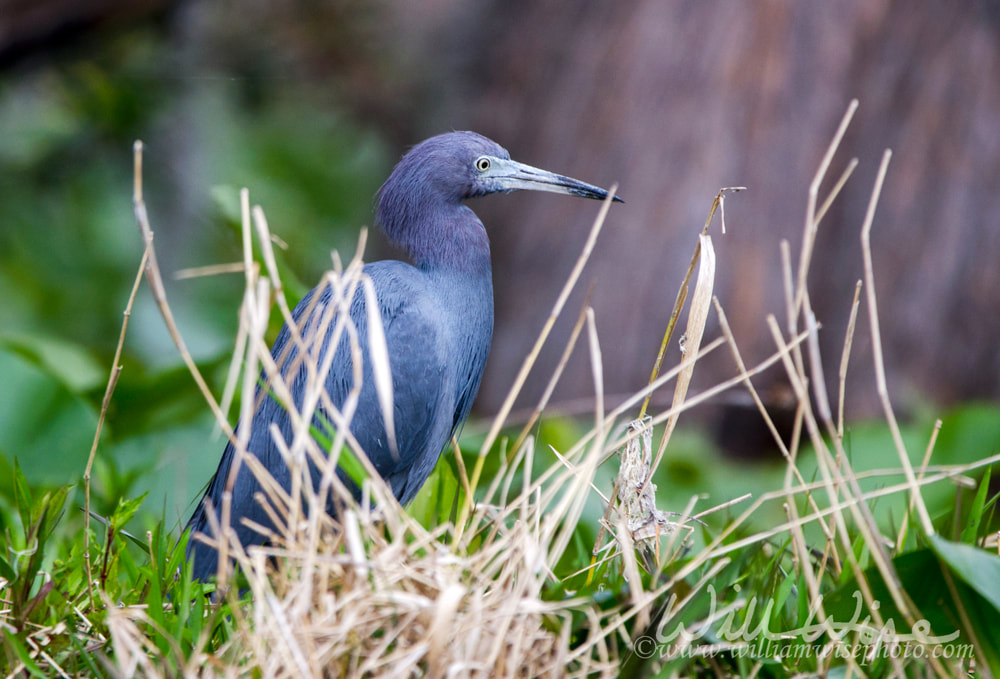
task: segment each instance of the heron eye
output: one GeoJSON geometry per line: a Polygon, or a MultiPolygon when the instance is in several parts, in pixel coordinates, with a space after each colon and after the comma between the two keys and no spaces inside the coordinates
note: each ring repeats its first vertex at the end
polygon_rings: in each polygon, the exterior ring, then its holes
{"type": "Polygon", "coordinates": [[[475,165],[478,171],[483,172],[487,171],[491,167],[491,162],[489,158],[485,156],[476,159],[475,165]]]}

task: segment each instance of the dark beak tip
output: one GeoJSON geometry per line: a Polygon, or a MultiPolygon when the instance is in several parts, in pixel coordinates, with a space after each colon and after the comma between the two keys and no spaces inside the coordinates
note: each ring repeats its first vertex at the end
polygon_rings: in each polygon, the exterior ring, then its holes
{"type": "Polygon", "coordinates": [[[624,204],[626,202],[622,198],[616,195],[612,198],[612,202],[616,202],[624,204]]]}

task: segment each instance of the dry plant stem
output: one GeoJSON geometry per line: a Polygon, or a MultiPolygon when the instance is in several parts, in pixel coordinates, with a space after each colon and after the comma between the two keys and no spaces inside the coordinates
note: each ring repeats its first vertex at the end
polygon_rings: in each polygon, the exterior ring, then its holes
{"type": "MultiPolygon", "coordinates": [[[[868,546],[872,557],[898,609],[911,628],[916,624],[918,611],[907,593],[903,588],[875,523],[868,504],[856,499],[863,495],[847,459],[835,434],[832,420],[825,421],[829,433],[838,449],[838,459],[844,467],[843,475],[830,455],[811,409],[807,407],[803,410],[808,431],[814,447],[831,505],[835,503],[841,490],[851,493],[856,501],[849,504],[849,509],[859,530],[868,546]]],[[[874,597],[853,552],[843,515],[839,511],[833,515],[837,523],[837,534],[840,539],[859,587],[877,624],[882,624],[882,618],[874,603],[874,597]]],[[[800,403],[808,404],[808,393],[800,372],[796,372],[791,361],[786,359],[786,370],[800,403]]],[[[783,342],[774,317],[769,317],[768,321],[777,344],[781,346],[783,342]]],[[[932,658],[930,664],[942,667],[940,661],[932,658]]],[[[900,660],[896,658],[892,661],[898,665],[900,660]]]]}
{"type": "Polygon", "coordinates": [[[629,588],[629,601],[636,610],[636,624],[639,629],[645,629],[649,625],[650,613],[647,606],[641,605],[644,601],[641,575],[636,555],[637,551],[624,517],[621,513],[616,513],[617,530],[613,532],[616,540],[619,544],[619,552],[622,558],[622,573],[629,588]]]}
{"type": "Polygon", "coordinates": [[[220,407],[223,412],[229,413],[235,395],[243,358],[246,353],[248,337],[246,331],[247,322],[245,309],[241,306],[239,310],[238,329],[231,360],[227,372],[227,376],[220,401],[220,407]]]}
{"type": "MultiPolygon", "coordinates": [[[[808,197],[806,223],[800,258],[794,306],[796,317],[803,301],[803,296],[807,289],[806,283],[807,275],[810,266],[813,247],[819,221],[816,209],[819,188],[822,181],[825,177],[834,155],[858,106],[858,100],[854,99],[850,103],[810,185],[808,197]]],[[[793,327],[789,330],[794,334],[797,329],[793,327]]],[[[834,188],[839,190],[842,183],[834,188]]]]}
{"type": "MultiPolygon", "coordinates": [[[[942,426],[942,420],[937,419],[932,430],[930,438],[927,445],[917,478],[918,483],[922,482],[925,476],[929,466],[929,461],[942,426]]],[[[908,531],[909,517],[913,513],[915,500],[911,494],[908,510],[902,519],[896,542],[896,551],[901,552],[904,546],[905,537],[908,531]]]]}
{"type": "MultiPolygon", "coordinates": [[[[737,375],[706,390],[687,400],[678,407],[673,407],[651,418],[650,425],[654,427],[679,413],[696,406],[741,383],[748,377],[752,377],[766,370],[781,360],[780,354],[776,353],[762,361],[745,373],[737,375]]],[[[675,377],[677,372],[700,359],[723,344],[725,340],[720,337],[705,346],[697,355],[686,359],[668,374],[660,377],[657,381],[617,407],[608,417],[609,421],[614,419],[645,396],[649,388],[656,389],[675,377]]],[[[604,461],[614,455],[616,450],[637,436],[637,431],[617,439],[612,439],[606,450],[604,461]]],[[[592,433],[588,433],[565,455],[571,459],[592,438],[592,433]]],[[[807,334],[803,333],[788,346],[805,340],[807,334]]]]}
{"type": "MultiPolygon", "coordinates": [[[[651,419],[649,426],[654,426],[660,422],[675,416],[681,412],[715,396],[725,390],[739,384],[783,358],[789,348],[785,347],[750,371],[744,371],[739,375],[706,391],[674,408],[651,419]]],[[[669,374],[661,377],[646,389],[657,388],[662,383],[672,378],[674,373],[684,368],[686,363],[693,363],[722,342],[724,338],[719,338],[696,355],[689,358],[669,374]]],[[[614,441],[606,447],[606,453],[602,463],[638,434],[633,433],[614,441]]],[[[588,434],[566,455],[566,459],[572,459],[580,448],[590,439],[588,434]]],[[[600,543],[609,518],[607,510],[599,537],[595,544],[595,553],[601,552],[600,543]]],[[[627,409],[631,405],[627,402],[621,405],[608,419],[612,419],[619,410],[627,409]]],[[[536,483],[542,483],[552,468],[540,476],[536,483]]],[[[795,342],[801,342],[807,338],[804,332],[795,342]]],[[[642,392],[631,399],[634,401],[642,397],[642,392]]],[[[596,566],[596,560],[592,558],[591,567],[596,566]]],[[[617,486],[612,497],[617,496],[617,486]]],[[[750,515],[745,514],[743,520],[750,515]]]]}
{"type": "Polygon", "coordinates": [[[87,574],[91,607],[96,608],[97,603],[94,597],[94,583],[90,556],[89,545],[91,510],[90,506],[92,470],[108,408],[122,370],[121,358],[128,325],[135,299],[141,282],[149,253],[147,248],[143,253],[135,280],[124,311],[122,325],[102,403],[100,412],[86,467],[83,475],[85,494],[84,521],[84,557],[87,574]]]}
{"type": "MultiPolygon", "coordinates": [[[[495,441],[527,377],[565,304],[594,248],[598,236],[603,226],[611,204],[617,190],[617,185],[613,185],[610,189],[607,197],[603,202],[586,241],[583,250],[577,260],[531,351],[525,360],[509,392],[488,433],[480,451],[480,458],[484,458],[495,441]]],[[[475,488],[483,464],[479,461],[474,472],[472,484],[475,488]]]]}
{"type": "Polygon", "coordinates": [[[786,316],[786,326],[790,329],[796,326],[796,317],[794,295],[795,288],[793,282],[793,278],[790,247],[788,240],[782,238],[779,244],[779,248],[786,316]]]}
{"type": "Polygon", "coordinates": [[[870,326],[871,326],[872,348],[875,367],[877,390],[906,476],[912,487],[911,491],[924,535],[934,535],[934,529],[926,507],[920,495],[911,463],[907,454],[889,396],[887,387],[875,290],[870,235],[877,202],[891,156],[891,151],[887,149],[884,153],[876,181],[876,187],[872,194],[861,233],[861,238],[870,326]]]}
{"type": "MultiPolygon", "coordinates": [[[[254,393],[258,368],[258,342],[254,340],[266,332],[267,303],[270,289],[268,281],[259,277],[259,269],[252,260],[252,240],[248,191],[244,188],[241,192],[241,233],[243,248],[243,270],[245,278],[244,296],[240,311],[241,323],[236,345],[243,345],[246,350],[244,365],[241,408],[240,419],[244,422],[251,422],[255,407],[254,398],[246,396],[254,393]]],[[[215,534],[220,537],[218,550],[219,560],[218,585],[224,590],[228,576],[229,545],[232,540],[236,539],[231,530],[231,515],[232,489],[239,472],[246,458],[245,451],[249,441],[250,427],[245,425],[237,433],[237,451],[224,488],[221,505],[221,524],[224,532],[215,534]]],[[[238,365],[234,363],[230,365],[232,371],[238,371],[238,365]]]]}
{"type": "MultiPolygon", "coordinates": [[[[700,251],[698,276],[688,315],[688,322],[683,336],[686,340],[683,353],[697,353],[700,348],[710,309],[715,277],[716,261],[714,248],[710,236],[704,233],[699,238],[700,251]]],[[[685,401],[696,363],[691,361],[678,375],[671,410],[677,410],[678,414],[668,419],[655,457],[641,492],[648,486],[665,453],[666,448],[679,418],[679,408],[685,401]]]]}
{"type": "MultiPolygon", "coordinates": [[[[283,364],[291,348],[295,347],[299,353],[295,363],[287,372],[292,375],[303,364],[307,370],[310,393],[315,394],[317,386],[323,383],[322,377],[316,374],[316,361],[305,360],[310,353],[318,351],[318,347],[309,343],[303,338],[301,329],[294,319],[286,299],[271,244],[275,238],[270,234],[265,216],[259,205],[253,208],[253,221],[257,231],[263,259],[274,288],[276,301],[292,340],[285,352],[279,359],[278,364],[283,364]]],[[[345,299],[353,299],[362,264],[361,257],[366,239],[366,231],[362,230],[359,240],[357,255],[341,278],[347,278],[347,284],[341,287],[334,278],[328,278],[327,283],[335,293],[338,304],[331,305],[324,313],[319,330],[311,336],[316,337],[327,330],[335,314],[339,314],[331,341],[334,347],[339,340],[342,332],[347,331],[351,336],[352,361],[357,366],[353,328],[348,326],[343,312],[347,304],[345,299]]],[[[303,315],[303,326],[311,318],[318,299],[318,294],[303,315]]],[[[319,389],[319,397],[332,412],[336,411],[329,402],[325,389],[319,389]]],[[[250,243],[245,241],[245,257],[251,257],[250,243]]],[[[334,257],[335,272],[340,272],[339,258],[334,257]]],[[[269,371],[269,380],[278,377],[278,370],[269,371]]],[[[301,429],[296,426],[296,440],[302,441],[301,429]]],[[[262,345],[262,352],[268,351],[266,345],[262,345]]],[[[309,408],[303,408],[303,413],[309,412],[309,408]]]]}
{"type": "Polygon", "coordinates": [[[538,421],[547,405],[575,347],[586,320],[591,295],[589,291],[561,356],[541,398],[529,417],[511,448],[513,450],[519,449],[530,431],[538,421]]]}
{"type": "MultiPolygon", "coordinates": [[[[696,245],[687,271],[675,298],[674,306],[668,321],[663,338],[654,363],[649,382],[651,384],[656,380],[665,354],[681,311],[686,300],[689,282],[700,255],[700,239],[696,245]]],[[[649,392],[646,396],[640,409],[637,419],[645,417],[653,392],[649,392]]],[[[707,225],[703,232],[707,231],[707,225]]]]}
{"type": "MultiPolygon", "coordinates": [[[[155,301],[166,324],[168,331],[184,362],[222,430],[238,450],[242,448],[237,441],[233,430],[196,365],[178,329],[167,300],[153,241],[153,234],[143,196],[142,169],[142,155],[143,145],[141,141],[136,141],[133,148],[134,154],[134,178],[133,205],[136,220],[143,238],[148,256],[145,269],[147,278],[155,301]]],[[[229,542],[223,539],[220,546],[225,546],[229,542]]],[[[224,579],[220,584],[224,585],[224,579]]]]}
{"type": "MultiPolygon", "coordinates": [[[[298,365],[305,365],[307,374],[306,393],[301,414],[289,407],[289,413],[293,422],[294,438],[290,447],[290,465],[294,470],[304,465],[303,450],[324,471],[320,497],[310,498],[311,505],[322,504],[326,489],[332,485],[340,487],[334,473],[340,448],[345,443],[355,452],[371,477],[371,482],[376,484],[380,481],[350,433],[347,425],[357,405],[357,387],[350,393],[344,403],[342,413],[335,408],[324,388],[324,377],[334,356],[332,350],[322,354],[322,364],[317,370],[319,343],[302,339],[300,328],[293,322],[289,326],[293,342],[304,349],[300,351],[289,373],[298,370],[298,365]],[[320,451],[309,433],[309,424],[318,401],[322,402],[324,410],[337,429],[331,454],[320,451]]],[[[361,272],[362,262],[357,257],[342,275],[331,274],[326,283],[333,290],[334,302],[325,309],[317,327],[310,327],[310,339],[330,333],[329,347],[336,346],[342,333],[347,331],[355,376],[355,385],[360,384],[361,355],[355,328],[348,321],[347,307],[359,283],[363,284],[365,278],[361,272]],[[335,317],[336,321],[332,331],[328,331],[335,317]]],[[[292,403],[290,393],[281,376],[281,372],[262,344],[260,356],[269,382],[280,400],[287,404],[292,403]]],[[[261,213],[256,220],[259,229],[266,232],[266,224],[261,213]]],[[[302,316],[306,325],[313,316],[310,308],[302,316]]],[[[272,275],[276,276],[273,260],[266,255],[272,275]]],[[[286,305],[279,301],[285,314],[289,313],[286,305]]],[[[277,360],[283,363],[287,356],[286,352],[277,360]]],[[[269,245],[264,245],[263,250],[267,253],[269,245]]],[[[266,244],[270,239],[262,237],[266,244]]]]}
{"type": "Polygon", "coordinates": [[[393,392],[387,345],[377,295],[371,279],[365,276],[362,280],[366,303],[368,320],[368,337],[374,381],[386,432],[390,452],[397,461],[399,454],[395,435],[393,411],[393,392]]]}
{"type": "MultiPolygon", "coordinates": [[[[722,546],[721,540],[715,539],[710,546],[711,557],[727,554],[787,532],[794,525],[807,525],[823,517],[829,517],[848,508],[858,502],[868,502],[893,495],[909,489],[908,483],[904,481],[900,483],[881,487],[858,496],[835,502],[816,513],[808,514],[722,546]]],[[[824,481],[811,482],[803,487],[790,487],[766,493],[758,498],[724,530],[723,538],[727,536],[748,520],[753,513],[766,503],[778,500],[789,500],[802,493],[820,491],[826,486],[824,481]]],[[[923,480],[921,486],[954,479],[957,474],[971,470],[969,465],[960,465],[937,472],[923,480]]],[[[979,461],[970,466],[978,469],[1000,461],[1000,454],[985,461],[979,461]]],[[[899,474],[894,470],[887,470],[883,474],[899,474]]],[[[867,478],[875,475],[858,475],[858,478],[867,478]]]]}
{"type": "Polygon", "coordinates": [[[245,264],[242,262],[227,263],[188,268],[175,271],[173,275],[174,280],[183,280],[202,277],[211,277],[223,274],[243,273],[245,264]]]}
{"type": "Polygon", "coordinates": [[[167,301],[164,287],[153,243],[153,235],[143,197],[142,185],[142,153],[143,145],[141,141],[136,141],[134,145],[134,189],[133,200],[135,216],[147,250],[146,275],[155,301],[167,326],[168,331],[184,362],[213,413],[226,435],[235,442],[234,433],[193,359],[178,329],[167,301]]]}
{"type": "Polygon", "coordinates": [[[752,499],[753,495],[749,492],[731,499],[696,514],[691,514],[699,496],[693,496],[682,515],[687,516],[693,520],[700,521],[704,518],[728,508],[752,499]]]}
{"type": "MultiPolygon", "coordinates": [[[[857,163],[853,158],[817,213],[817,201],[819,188],[826,175],[833,157],[859,104],[856,99],[850,103],[810,185],[797,280],[797,285],[792,288],[792,279],[790,255],[786,244],[782,243],[782,260],[786,295],[788,331],[791,336],[798,333],[798,317],[808,306],[807,276],[810,266],[816,235],[822,218],[846,182],[857,163]]],[[[796,348],[792,356],[799,374],[805,375],[804,362],[801,352],[796,348]]]]}
{"type": "MultiPolygon", "coordinates": [[[[587,491],[598,468],[605,442],[603,429],[595,439],[587,456],[570,476],[567,483],[562,484],[565,490],[551,512],[547,512],[544,518],[541,544],[549,544],[547,568],[553,568],[572,538],[572,534],[581,514],[588,495],[587,491]]],[[[538,506],[548,506],[557,494],[550,489],[548,493],[543,491],[538,506]]]]}
{"type": "MultiPolygon", "coordinates": [[[[804,487],[805,481],[800,472],[758,393],[749,377],[746,377],[744,383],[768,428],[775,442],[786,461],[789,473],[793,474],[799,485],[804,487]]],[[[733,336],[726,316],[717,298],[712,298],[720,324],[720,328],[730,347],[737,367],[741,374],[747,373],[744,361],[733,336]]],[[[824,534],[828,539],[833,535],[827,523],[820,518],[819,523],[824,534]]],[[[811,492],[807,497],[810,504],[815,512],[819,513],[819,508],[811,492]]],[[[790,479],[786,478],[785,484],[788,488],[790,479]]]]}
{"type": "MultiPolygon", "coordinates": [[[[658,416],[651,426],[674,415],[681,410],[692,407],[705,400],[745,380],[749,377],[765,369],[782,358],[789,348],[785,347],[751,371],[746,371],[732,379],[713,388],[686,402],[678,409],[672,409],[658,416]]],[[[606,449],[605,460],[637,434],[633,434],[612,442],[606,449]]],[[[748,510],[715,541],[721,543],[722,539],[750,516],[751,510],[748,510]]],[[[684,362],[669,374],[661,377],[653,384],[646,389],[654,389],[673,377],[675,373],[684,368],[684,362]]],[[[566,456],[566,460],[573,458],[578,450],[590,440],[590,435],[586,435],[566,456]]],[[[724,340],[720,338],[701,351],[701,356],[719,345],[724,340]]],[[[620,412],[632,406],[627,402],[621,405],[608,419],[612,420],[620,412]]],[[[553,472],[551,467],[536,480],[536,484],[540,484],[553,472]]],[[[643,397],[645,392],[641,392],[630,400],[634,402],[643,397]]],[[[700,354],[688,358],[685,362],[693,362],[700,358],[700,354]]],[[[806,333],[795,339],[796,343],[806,340],[806,333]]],[[[591,568],[597,565],[592,558],[591,568]]],[[[599,543],[594,549],[599,549],[599,543]]],[[[754,507],[759,506],[755,502],[754,507]]]]}
{"type": "MultiPolygon", "coordinates": [[[[672,311],[652,369],[649,384],[653,383],[658,377],[664,355],[671,338],[682,308],[686,300],[689,284],[701,252],[701,237],[706,235],[716,209],[722,207],[725,191],[743,191],[746,187],[731,187],[720,189],[712,202],[708,216],[697,241],[687,270],[677,293],[672,311]]],[[[651,390],[643,401],[637,420],[645,417],[652,395],[651,390]]],[[[723,233],[725,233],[724,219],[722,217],[723,233]]]]}
{"type": "MultiPolygon", "coordinates": [[[[798,515],[794,497],[784,504],[790,526],[789,531],[792,537],[793,548],[800,566],[799,570],[801,575],[805,578],[811,602],[810,611],[815,607],[819,620],[828,633],[830,638],[837,641],[837,647],[842,648],[846,646],[838,632],[834,629],[832,621],[828,617],[822,604],[823,598],[821,594],[819,583],[811,565],[811,558],[800,523],[796,521],[798,515]]],[[[851,668],[858,669],[854,658],[850,657],[849,664],[851,668]]]]}
{"type": "Polygon", "coordinates": [[[860,162],[856,157],[850,160],[847,166],[821,206],[817,212],[815,218],[816,224],[820,223],[846,183],[860,162]]]}
{"type": "Polygon", "coordinates": [[[815,403],[820,419],[825,422],[832,422],[832,416],[825,382],[818,335],[819,325],[809,303],[808,294],[805,299],[806,309],[805,313],[807,329],[809,336],[807,344],[809,351],[810,370],[813,377],[811,381],[813,389],[815,403]]]}
{"type": "MultiPolygon", "coordinates": [[[[674,377],[679,370],[684,367],[684,362],[668,374],[660,377],[656,382],[643,390],[624,403],[620,405],[605,418],[604,429],[610,431],[615,420],[644,397],[648,389],[656,389],[674,377]]],[[[591,445],[596,435],[595,429],[582,436],[568,452],[563,454],[565,461],[572,461],[582,456],[584,450],[591,445]]],[[[742,375],[701,394],[685,403],[682,409],[692,407],[736,384],[741,380],[742,375]]],[[[638,435],[634,432],[605,445],[600,464],[615,454],[616,450],[638,435]]],[[[700,351],[698,355],[690,357],[686,362],[693,362],[706,355],[722,344],[723,340],[719,338],[700,351]]],[[[535,485],[540,485],[548,481],[561,468],[553,466],[543,472],[534,481],[535,485]]],[[[672,408],[652,419],[653,425],[658,424],[676,413],[672,408]]],[[[779,359],[773,357],[758,367],[761,371],[779,359]]],[[[756,370],[750,374],[757,374],[756,370]]]]}
{"type": "MultiPolygon", "coordinates": [[[[955,604],[963,628],[968,634],[971,642],[975,648],[975,653],[977,658],[986,658],[983,643],[976,634],[961,597],[955,585],[954,579],[951,574],[948,568],[941,569],[947,587],[955,604]]],[[[986,679],[992,679],[993,675],[991,669],[985,662],[980,667],[978,662],[976,668],[986,679]]],[[[944,676],[942,672],[939,676],[944,676]]]]}
{"type": "MultiPolygon", "coordinates": [[[[831,506],[837,503],[841,490],[845,488],[845,482],[838,466],[831,457],[810,407],[806,381],[802,373],[796,370],[794,363],[791,359],[791,350],[782,353],[788,377],[798,400],[803,407],[804,422],[816,452],[819,469],[823,477],[823,487],[827,492],[831,506]]],[[[896,578],[873,521],[870,517],[867,505],[858,503],[857,498],[862,495],[859,488],[849,506],[857,525],[873,553],[873,557],[886,579],[896,578]]],[[[786,346],[774,317],[770,315],[767,319],[776,345],[783,350],[786,346]]],[[[834,514],[837,523],[837,533],[841,540],[848,540],[846,526],[842,514],[838,512],[834,514]]],[[[850,544],[844,545],[857,576],[861,574],[850,544]]],[[[845,470],[849,478],[852,472],[849,467],[845,470]]],[[[843,463],[848,464],[844,458],[843,463]]]]}
{"type": "MultiPolygon", "coordinates": [[[[587,324],[589,344],[591,348],[591,365],[595,391],[595,421],[594,430],[596,434],[591,453],[584,465],[584,473],[576,477],[575,482],[586,479],[588,487],[602,457],[602,448],[605,440],[607,423],[605,418],[604,403],[603,364],[597,332],[594,311],[588,307],[585,312],[587,324]]],[[[554,548],[549,549],[549,567],[553,568],[558,558],[562,553],[572,537],[570,529],[575,526],[587,496],[586,488],[577,493],[578,501],[572,511],[573,521],[564,523],[561,536],[554,548]],[[556,553],[556,559],[551,557],[556,553]]]]}
{"type": "MultiPolygon", "coordinates": [[[[817,192],[830,160],[856,107],[856,102],[852,102],[811,186],[796,295],[793,300],[791,295],[790,268],[787,245],[783,244],[782,252],[785,274],[789,331],[795,334],[800,311],[805,313],[810,336],[810,365],[817,406],[820,416],[838,445],[838,459],[847,466],[846,458],[840,449],[826,395],[816,337],[816,323],[809,306],[806,278],[819,219],[815,211],[815,201],[817,192]]],[[[834,502],[844,485],[836,464],[832,464],[809,408],[803,360],[799,351],[794,349],[791,362],[786,359],[786,368],[800,402],[800,410],[819,457],[830,500],[834,502]]],[[[867,505],[859,506],[852,504],[851,510],[873,552],[874,558],[887,581],[896,601],[904,615],[912,609],[912,604],[893,580],[895,576],[867,505]]],[[[851,471],[846,469],[847,482],[855,497],[861,494],[851,471]]],[[[836,513],[838,532],[842,540],[846,540],[846,532],[841,515],[836,513]]],[[[844,545],[857,576],[859,570],[849,544],[844,545]]],[[[773,320],[769,318],[776,341],[781,347],[782,341],[773,320]]],[[[849,167],[842,180],[835,188],[834,193],[838,192],[853,166],[849,167]]],[[[821,210],[820,218],[833,199],[832,194],[821,210]]],[[[873,202],[881,186],[879,181],[873,194],[873,202]]],[[[871,604],[870,592],[866,592],[866,600],[871,604]]],[[[862,583],[863,589],[867,590],[867,583],[862,583]]],[[[801,558],[808,559],[808,554],[803,554],[801,558]]]]}
{"type": "MultiPolygon", "coordinates": [[[[609,193],[592,225],[591,230],[583,250],[577,260],[532,350],[524,362],[500,410],[494,419],[485,441],[480,450],[470,481],[470,486],[474,493],[478,485],[486,455],[498,436],[500,430],[506,421],[515,400],[552,328],[591,254],[597,238],[603,225],[617,186],[612,186],[609,193]]],[[[456,523],[462,533],[473,504],[471,493],[468,501],[463,505],[456,523]]],[[[561,375],[563,365],[560,365],[545,391],[550,395],[555,383],[561,375]]],[[[509,456],[518,452],[520,445],[509,449],[504,461],[509,464],[509,456]]],[[[487,504],[497,485],[498,476],[487,493],[486,500],[487,504]]],[[[480,510],[474,523],[478,524],[483,516],[480,510]]],[[[584,313],[578,318],[578,325],[583,322],[584,313]]],[[[574,329],[572,344],[579,333],[574,329]]],[[[564,352],[564,356],[572,350],[567,348],[564,352]]]]}
{"type": "Polygon", "coordinates": [[[241,222],[241,232],[243,239],[243,261],[238,264],[238,270],[246,276],[244,304],[240,306],[238,330],[233,353],[227,372],[227,376],[220,401],[220,409],[228,414],[234,397],[242,363],[247,350],[248,335],[247,330],[248,325],[246,305],[246,291],[251,290],[251,281],[259,272],[255,269],[251,272],[251,258],[247,256],[247,243],[250,208],[249,203],[249,191],[245,188],[240,190],[241,222]]]}
{"type": "MultiPolygon", "coordinates": [[[[471,502],[473,491],[470,484],[468,474],[457,437],[453,434],[450,441],[452,450],[455,457],[457,467],[459,471],[459,479],[466,496],[467,503],[471,502]]],[[[459,526],[460,531],[463,526],[459,526]]]]}
{"type": "Polygon", "coordinates": [[[854,337],[862,283],[859,279],[856,286],[844,340],[840,366],[838,374],[839,378],[838,412],[837,423],[837,437],[842,440],[844,433],[844,412],[846,397],[846,381],[850,355],[854,337]]]}

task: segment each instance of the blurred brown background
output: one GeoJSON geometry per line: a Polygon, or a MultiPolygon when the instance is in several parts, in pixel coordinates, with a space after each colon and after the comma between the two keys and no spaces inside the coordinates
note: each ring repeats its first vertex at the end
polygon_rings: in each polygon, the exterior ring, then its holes
{"type": "MultiPolygon", "coordinates": [[[[1000,48],[1000,3],[890,0],[743,3],[648,0],[578,3],[515,0],[473,4],[444,0],[423,3],[342,1],[287,3],[242,2],[0,1],[0,58],[8,91],[99,51],[98,63],[146,64],[136,88],[155,83],[161,94],[114,134],[142,136],[157,153],[158,211],[165,259],[176,268],[198,264],[187,239],[204,225],[208,185],[230,181],[204,141],[219,138],[219,91],[235,92],[235,107],[251,119],[287,102],[273,131],[277,148],[310,144],[347,119],[352,139],[374,134],[368,177],[382,177],[408,145],[448,129],[474,129],[504,144],[517,159],[604,186],[617,182],[628,204],[613,209],[577,297],[573,298],[539,364],[553,366],[590,281],[602,343],[607,392],[623,397],[645,384],[675,294],[714,193],[722,186],[750,187],[727,201],[727,236],[714,231],[720,271],[717,291],[749,363],[773,351],[763,318],[770,312],[783,319],[778,243],[787,238],[797,256],[809,182],[851,98],[862,104],[830,171],[835,177],[853,155],[861,164],[819,232],[811,280],[814,307],[821,322],[824,356],[834,375],[855,283],[862,275],[859,230],[882,150],[894,150],[873,233],[877,287],[892,395],[903,411],[1000,396],[1000,48]],[[284,141],[307,102],[334,122],[284,141]],[[108,54],[105,45],[135,31],[149,36],[142,50],[108,54]]],[[[593,204],[527,194],[476,202],[494,247],[497,316],[494,346],[477,409],[484,414],[497,409],[580,250],[596,210],[593,204]]],[[[332,220],[309,225],[281,224],[306,272],[321,272],[331,246],[351,248],[358,226],[370,219],[371,196],[380,179],[357,179],[354,184],[314,187],[353,202],[332,220]]],[[[861,418],[877,411],[866,317],[862,311],[854,350],[848,414],[861,418]]],[[[586,352],[579,350],[555,398],[571,410],[593,393],[586,352]]],[[[251,188],[270,214],[283,209],[279,192],[268,203],[266,187],[276,175],[264,164],[251,188]]],[[[697,376],[701,387],[733,374],[732,362],[722,353],[697,376]]],[[[533,403],[549,375],[543,368],[530,380],[522,404],[533,403]]],[[[780,391],[781,373],[775,369],[759,381],[780,391]]]]}
{"type": "MultiPolygon", "coordinates": [[[[729,235],[716,237],[721,277],[718,293],[746,355],[762,357],[773,348],[763,321],[766,312],[782,314],[778,241],[788,237],[797,255],[808,184],[850,98],[860,98],[861,107],[830,173],[835,176],[852,155],[861,165],[820,232],[811,280],[815,309],[824,327],[824,356],[836,368],[855,281],[862,276],[859,231],[882,150],[890,146],[895,152],[877,214],[873,242],[880,306],[893,394],[905,405],[923,397],[939,402],[998,396],[1000,385],[1000,155],[1000,14],[987,3],[835,2],[702,3],[649,1],[593,4],[576,13],[555,1],[496,6],[479,41],[483,53],[468,79],[475,95],[462,100],[474,125],[532,159],[601,182],[619,181],[629,203],[612,217],[589,273],[599,281],[593,296],[603,338],[606,379],[611,390],[628,391],[643,383],[694,239],[717,187],[740,184],[750,189],[727,202],[729,235]]],[[[496,224],[515,225],[493,230],[497,265],[498,332],[484,406],[495,405],[504,387],[501,377],[528,347],[530,328],[537,327],[577,251],[590,217],[588,209],[532,197],[498,203],[496,224]],[[567,209],[580,209],[567,224],[567,209]]],[[[853,414],[870,414],[875,406],[867,323],[860,324],[851,373],[853,414]]],[[[587,393],[588,372],[584,362],[566,378],[572,394],[587,393]]]]}

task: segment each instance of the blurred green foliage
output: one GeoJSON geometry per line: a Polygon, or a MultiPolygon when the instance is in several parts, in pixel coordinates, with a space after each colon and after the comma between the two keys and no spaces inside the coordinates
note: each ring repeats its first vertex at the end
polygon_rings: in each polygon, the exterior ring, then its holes
{"type": "MultiPolygon", "coordinates": [[[[264,206],[272,231],[290,246],[280,262],[292,304],[329,268],[331,248],[352,256],[360,227],[371,223],[372,197],[391,162],[382,139],[339,107],[335,95],[301,79],[235,76],[200,65],[152,27],[122,31],[64,53],[11,69],[0,77],[0,415],[0,502],[11,506],[14,460],[19,460],[29,484],[50,487],[80,480],[85,467],[128,296],[143,248],[132,214],[132,141],[145,141],[145,190],[171,305],[194,357],[218,394],[229,363],[243,284],[239,275],[173,280],[173,270],[240,260],[238,190],[249,187],[252,202],[264,206]]],[[[212,433],[213,422],[144,287],[137,298],[124,348],[121,377],[107,419],[95,469],[96,512],[112,512],[116,497],[152,491],[140,516],[147,524],[160,514],[174,528],[216,466],[222,444],[212,433]]]]}

